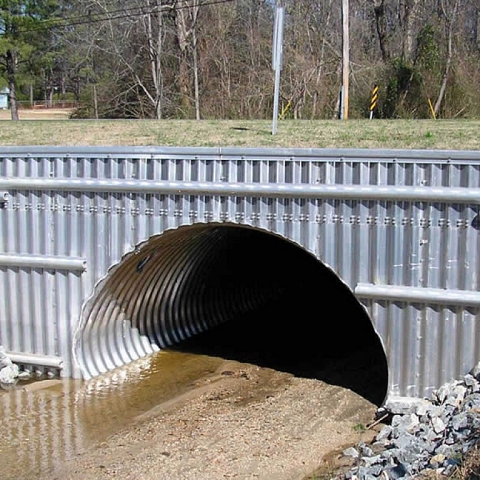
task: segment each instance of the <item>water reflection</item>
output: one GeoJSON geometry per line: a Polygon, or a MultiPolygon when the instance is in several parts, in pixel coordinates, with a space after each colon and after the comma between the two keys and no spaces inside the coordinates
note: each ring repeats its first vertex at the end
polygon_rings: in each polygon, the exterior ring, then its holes
{"type": "Polygon", "coordinates": [[[10,391],[0,394],[0,462],[2,466],[1,479],[6,480],[34,479],[38,474],[48,472],[54,464],[65,460],[96,442],[104,440],[110,435],[131,423],[137,416],[146,412],[155,406],[188,390],[196,380],[214,372],[223,361],[219,358],[187,354],[188,353],[162,351],[105,375],[86,382],[63,379],[46,388],[29,392],[20,384],[10,391]]]}

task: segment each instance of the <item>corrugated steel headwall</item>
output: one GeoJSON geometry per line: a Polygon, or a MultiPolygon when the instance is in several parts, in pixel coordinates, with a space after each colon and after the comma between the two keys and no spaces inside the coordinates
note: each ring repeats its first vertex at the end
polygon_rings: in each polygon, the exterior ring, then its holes
{"type": "MultiPolygon", "coordinates": [[[[219,240],[213,230],[179,234],[170,245],[165,244],[162,233],[193,224],[248,226],[259,232],[270,232],[304,249],[334,271],[365,306],[384,345],[390,369],[388,396],[421,397],[445,382],[464,374],[480,360],[479,331],[479,256],[480,152],[428,151],[193,148],[81,148],[9,147],[0,149],[0,287],[4,295],[0,307],[0,344],[20,358],[30,353],[39,356],[47,366],[63,366],[63,376],[91,375],[159,348],[165,335],[186,337],[202,324],[169,326],[161,333],[144,331],[131,319],[181,306],[161,303],[161,279],[151,274],[143,285],[145,299],[155,290],[155,298],[141,306],[136,296],[130,310],[115,302],[118,290],[128,299],[131,273],[142,269],[160,249],[171,249],[175,270],[191,270],[168,284],[172,290],[178,284],[193,288],[193,279],[209,260],[208,254],[192,262],[193,252],[213,248],[219,240]],[[122,324],[94,326],[93,318],[113,316],[122,324]],[[111,351],[100,366],[96,362],[102,348],[111,351]],[[111,329],[111,341],[103,346],[103,332],[111,329]],[[112,275],[123,267],[112,288],[112,275]]],[[[274,292],[265,287],[273,278],[266,277],[262,283],[217,306],[217,321],[228,318],[234,305],[253,308],[278,294],[285,285],[276,285],[274,292]]],[[[190,302],[187,307],[196,312],[197,304],[190,302]]]]}

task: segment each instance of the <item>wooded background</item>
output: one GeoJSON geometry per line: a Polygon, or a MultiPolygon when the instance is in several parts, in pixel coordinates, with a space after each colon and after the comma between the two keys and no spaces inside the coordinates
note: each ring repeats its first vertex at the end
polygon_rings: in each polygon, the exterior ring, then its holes
{"type": "MultiPolygon", "coordinates": [[[[121,118],[256,119],[271,118],[273,103],[272,43],[275,3],[265,0],[0,0],[0,61],[1,87],[9,87],[12,119],[18,108],[41,101],[48,107],[59,101],[74,102],[76,118],[121,118]]],[[[349,80],[349,118],[368,118],[373,87],[378,84],[378,101],[374,111],[375,118],[476,118],[480,115],[480,0],[349,0],[350,71],[349,80]]],[[[284,118],[307,119],[337,118],[339,111],[339,95],[342,83],[342,0],[284,0],[285,23],[280,91],[280,113],[284,118]]]]}

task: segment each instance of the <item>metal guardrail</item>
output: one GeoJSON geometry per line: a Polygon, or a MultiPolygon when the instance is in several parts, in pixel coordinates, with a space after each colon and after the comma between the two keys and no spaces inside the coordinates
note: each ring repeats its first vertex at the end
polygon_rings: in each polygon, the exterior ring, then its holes
{"type": "Polygon", "coordinates": [[[43,367],[48,367],[61,370],[63,367],[63,359],[59,357],[27,353],[6,351],[5,354],[12,362],[24,365],[29,365],[43,367]]]}
{"type": "Polygon", "coordinates": [[[407,186],[403,187],[389,186],[335,185],[291,185],[252,183],[196,182],[139,180],[100,180],[93,182],[89,180],[73,179],[0,179],[0,187],[19,190],[56,191],[74,191],[97,192],[180,195],[212,195],[254,197],[331,199],[350,200],[421,201],[432,201],[454,203],[480,204],[480,188],[422,187],[407,186]]]}
{"type": "Polygon", "coordinates": [[[86,271],[86,262],[84,259],[78,258],[54,256],[44,256],[9,254],[0,254],[0,266],[15,267],[49,269],[59,270],[86,271]]]}

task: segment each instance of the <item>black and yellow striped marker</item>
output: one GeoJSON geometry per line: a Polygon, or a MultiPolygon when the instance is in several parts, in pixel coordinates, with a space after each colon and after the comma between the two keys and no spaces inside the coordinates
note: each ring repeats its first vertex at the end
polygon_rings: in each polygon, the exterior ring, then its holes
{"type": "Polygon", "coordinates": [[[375,85],[372,91],[372,96],[370,106],[370,119],[372,118],[374,107],[375,109],[378,99],[378,89],[379,89],[378,85],[375,85]]]}

